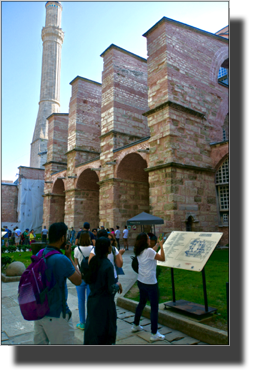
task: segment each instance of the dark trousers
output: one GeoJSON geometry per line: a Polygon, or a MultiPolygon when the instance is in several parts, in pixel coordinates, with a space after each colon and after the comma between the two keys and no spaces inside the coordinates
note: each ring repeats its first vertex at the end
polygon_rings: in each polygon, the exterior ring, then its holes
{"type": "Polygon", "coordinates": [[[118,250],[120,250],[120,244],[119,240],[121,239],[117,238],[116,238],[118,250]]]}
{"type": "Polygon", "coordinates": [[[42,242],[47,243],[47,235],[42,235],[42,242]]]}
{"type": "Polygon", "coordinates": [[[157,333],[158,325],[158,306],[159,294],[158,285],[157,283],[152,285],[148,284],[140,283],[142,282],[138,281],[137,282],[139,288],[140,296],[140,300],[135,312],[134,323],[135,325],[139,325],[140,318],[143,310],[148,300],[150,301],[151,311],[151,331],[152,335],[157,333]]]}

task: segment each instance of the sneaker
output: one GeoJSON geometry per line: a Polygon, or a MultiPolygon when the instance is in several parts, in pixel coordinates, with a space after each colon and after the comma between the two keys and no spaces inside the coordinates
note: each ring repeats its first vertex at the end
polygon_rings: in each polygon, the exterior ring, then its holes
{"type": "Polygon", "coordinates": [[[157,333],[155,334],[151,334],[150,339],[152,341],[164,340],[165,338],[165,336],[161,334],[157,331],[157,333]]]}
{"type": "Polygon", "coordinates": [[[137,325],[133,324],[131,330],[132,332],[136,332],[144,329],[143,328],[141,325],[137,325]]]}
{"type": "Polygon", "coordinates": [[[85,324],[81,323],[79,323],[75,326],[78,328],[82,330],[85,330],[85,324]]]}

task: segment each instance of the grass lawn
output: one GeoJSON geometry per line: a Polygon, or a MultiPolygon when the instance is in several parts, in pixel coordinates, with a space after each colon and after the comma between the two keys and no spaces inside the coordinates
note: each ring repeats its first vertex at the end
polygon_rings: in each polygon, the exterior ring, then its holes
{"type": "MultiPolygon", "coordinates": [[[[21,261],[19,262],[25,263],[24,264],[26,268],[31,264],[31,260],[32,252],[14,252],[12,253],[2,253],[2,257],[5,256],[7,256],[13,259],[13,261],[21,261]]],[[[1,271],[5,273],[5,270],[1,269],[3,270],[1,271]]],[[[72,258],[74,258],[73,255],[73,251],[72,254],[72,258]]],[[[63,251],[62,251],[63,253],[65,252],[63,251]]]]}
{"type": "MultiPolygon", "coordinates": [[[[227,248],[222,250],[215,250],[211,256],[205,267],[205,271],[206,283],[208,306],[215,308],[217,308],[217,314],[212,318],[202,321],[206,324],[225,330],[227,330],[227,312],[226,289],[226,284],[229,280],[229,252],[227,248]]],[[[204,305],[202,273],[189,271],[186,270],[174,269],[174,279],[176,300],[184,300],[204,305]]],[[[173,297],[172,293],[171,270],[170,268],[158,266],[158,274],[159,293],[160,291],[159,303],[163,303],[168,301],[172,301],[173,297]]],[[[125,296],[125,297],[139,302],[139,291],[136,283],[125,296]]]]}

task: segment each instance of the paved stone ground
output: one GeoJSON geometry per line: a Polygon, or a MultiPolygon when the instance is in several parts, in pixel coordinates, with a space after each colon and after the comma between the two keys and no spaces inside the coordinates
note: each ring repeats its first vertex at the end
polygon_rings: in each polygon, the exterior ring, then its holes
{"type": "MultiPolygon", "coordinates": [[[[2,322],[1,326],[2,334],[2,345],[22,345],[33,344],[33,333],[34,327],[32,322],[25,321],[22,316],[18,305],[17,294],[19,282],[2,283],[2,322]]],[[[124,309],[117,307],[117,337],[116,344],[121,345],[162,344],[167,344],[196,345],[205,344],[180,332],[161,325],[158,326],[160,333],[165,335],[165,340],[152,342],[150,340],[150,320],[146,318],[142,317],[141,324],[145,330],[132,333],[131,328],[134,317],[134,313],[124,309]]],[[[76,344],[83,344],[83,340],[84,332],[76,328],[76,324],[79,322],[77,293],[74,285],[68,280],[68,304],[72,312],[73,323],[75,328],[75,340],[76,344]]],[[[137,277],[131,267],[131,259],[132,251],[130,250],[123,255],[124,263],[123,269],[126,275],[121,275],[119,279],[123,287],[122,297],[128,291],[135,282],[137,277]]]]}

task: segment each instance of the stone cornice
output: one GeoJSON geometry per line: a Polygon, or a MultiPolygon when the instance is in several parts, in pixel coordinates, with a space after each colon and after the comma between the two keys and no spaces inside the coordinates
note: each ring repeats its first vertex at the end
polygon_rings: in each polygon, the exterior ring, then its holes
{"type": "Polygon", "coordinates": [[[136,145],[149,140],[150,138],[150,136],[144,138],[140,138],[139,140],[124,146],[116,149],[113,149],[113,153],[115,153],[122,150],[136,145]]]}
{"type": "MultiPolygon", "coordinates": [[[[47,119],[47,120],[52,117],[55,116],[69,116],[69,114],[67,113],[53,113],[45,119],[47,119]]],[[[56,102],[55,100],[54,102],[56,102]]]]}
{"type": "Polygon", "coordinates": [[[98,82],[85,78],[81,76],[76,76],[69,84],[71,85],[76,81],[79,79],[84,81],[92,83],[97,85],[102,86],[102,84],[98,82]]]}
{"type": "Polygon", "coordinates": [[[191,165],[183,164],[173,162],[162,164],[152,167],[143,169],[147,172],[149,172],[153,171],[167,168],[172,167],[176,168],[192,170],[203,171],[210,173],[215,173],[215,170],[212,168],[207,168],[196,166],[191,165]]]}
{"type": "Polygon", "coordinates": [[[167,101],[146,112],[141,115],[148,117],[158,111],[168,107],[170,107],[178,111],[185,112],[192,115],[196,116],[204,120],[205,116],[203,113],[197,111],[181,105],[177,103],[171,101],[167,101]]]}
{"type": "Polygon", "coordinates": [[[63,165],[67,166],[67,163],[60,162],[51,160],[52,161],[49,161],[43,164],[43,166],[45,166],[51,164],[56,164],[63,165]]]}
{"type": "Polygon", "coordinates": [[[75,168],[79,168],[78,167],[86,165],[92,162],[97,161],[99,160],[100,162],[100,157],[90,160],[87,161],[83,163],[76,165],[75,168]]]}
{"type": "Polygon", "coordinates": [[[91,151],[83,149],[76,147],[66,152],[65,155],[66,155],[73,151],[81,152],[86,153],[90,153],[100,155],[100,152],[91,151]]]}
{"type": "Polygon", "coordinates": [[[100,136],[99,137],[99,138],[103,138],[111,134],[115,134],[113,135],[118,134],[128,136],[136,138],[140,138],[139,139],[142,137],[132,134],[118,131],[113,129],[113,130],[108,131],[107,133],[103,134],[100,136]]]}
{"type": "Polygon", "coordinates": [[[144,58],[137,55],[122,48],[113,44],[112,44],[99,56],[103,57],[106,53],[107,51],[111,49],[115,49],[124,53],[132,56],[144,62],[147,62],[147,59],[144,58]]]}
{"type": "Polygon", "coordinates": [[[55,197],[66,197],[64,196],[66,195],[62,194],[49,193],[42,195],[42,197],[46,197],[50,196],[55,197]]]}
{"type": "Polygon", "coordinates": [[[211,148],[212,147],[215,147],[226,144],[229,144],[229,140],[224,140],[226,141],[222,141],[210,143],[211,148]]]}

